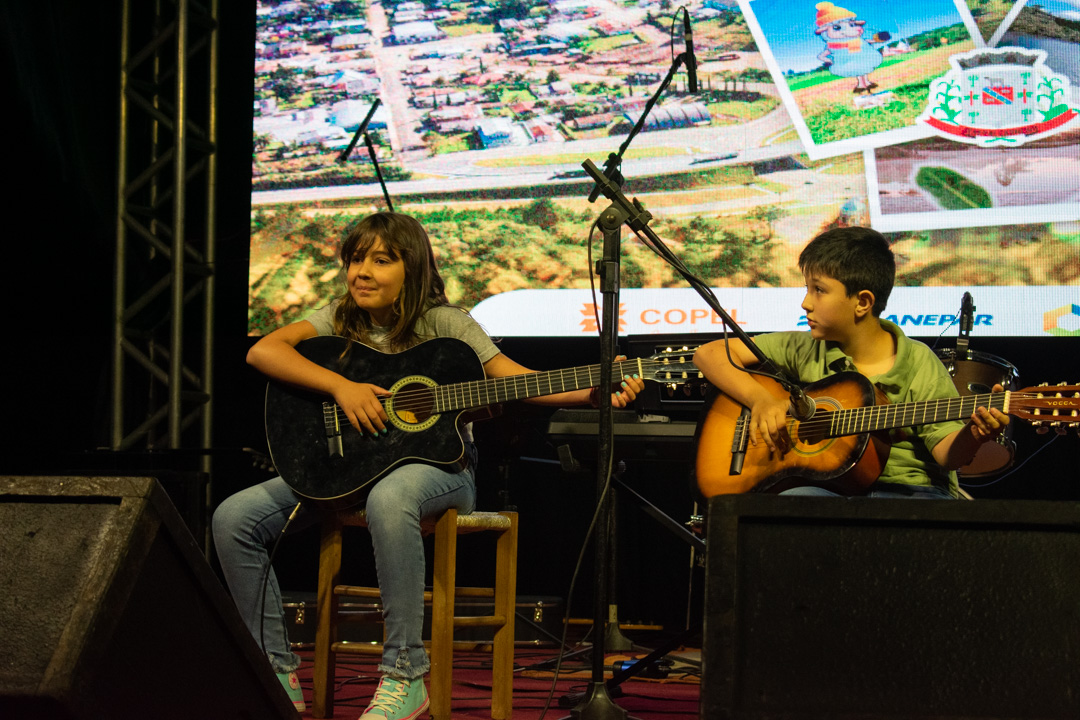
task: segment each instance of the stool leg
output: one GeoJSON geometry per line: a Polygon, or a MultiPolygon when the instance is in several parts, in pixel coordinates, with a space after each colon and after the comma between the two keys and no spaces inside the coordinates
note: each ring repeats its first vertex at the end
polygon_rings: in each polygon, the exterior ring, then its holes
{"type": "Polygon", "coordinates": [[[320,548],[317,602],[317,617],[313,677],[314,690],[313,697],[313,716],[317,718],[333,717],[333,689],[336,672],[336,656],[331,647],[337,640],[337,624],[338,598],[333,589],[339,582],[342,553],[342,526],[330,518],[323,522],[320,548]]]}
{"type": "Polygon", "coordinates": [[[450,720],[451,714],[455,591],[456,575],[457,511],[451,508],[438,519],[435,530],[432,610],[430,692],[430,715],[435,720],[450,720]]]}
{"type": "Polygon", "coordinates": [[[517,513],[502,513],[511,519],[511,527],[499,535],[496,554],[495,604],[494,615],[505,617],[505,624],[496,629],[493,642],[492,717],[496,720],[504,720],[511,717],[514,669],[514,639],[516,603],[516,567],[518,534],[517,513]]]}

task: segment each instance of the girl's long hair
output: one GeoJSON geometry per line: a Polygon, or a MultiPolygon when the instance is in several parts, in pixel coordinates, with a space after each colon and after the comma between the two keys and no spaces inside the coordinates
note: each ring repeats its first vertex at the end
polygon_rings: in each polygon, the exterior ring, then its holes
{"type": "MultiPolygon", "coordinates": [[[[401,292],[394,303],[395,319],[386,339],[390,349],[396,351],[408,348],[420,341],[415,329],[418,319],[430,308],[448,304],[444,283],[438,271],[429,237],[420,222],[410,216],[386,211],[367,216],[351,229],[340,249],[339,257],[346,270],[357,253],[364,255],[380,239],[388,253],[404,262],[405,277],[401,292]]],[[[368,343],[373,323],[369,313],[356,306],[347,288],[335,311],[334,328],[335,333],[355,341],[368,343]]]]}

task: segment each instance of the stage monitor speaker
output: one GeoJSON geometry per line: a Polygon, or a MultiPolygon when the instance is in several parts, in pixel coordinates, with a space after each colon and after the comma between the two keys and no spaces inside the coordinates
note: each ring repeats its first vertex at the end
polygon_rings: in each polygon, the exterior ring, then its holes
{"type": "Polygon", "coordinates": [[[763,718],[808,719],[1080,718],[1080,503],[1021,501],[944,501],[814,498],[744,495],[713,497],[708,504],[706,605],[703,646],[702,717],[709,720],[763,718]]]}
{"type": "Polygon", "coordinates": [[[44,720],[239,718],[297,718],[296,712],[224,590],[158,482],[152,478],[122,477],[0,477],[0,583],[7,601],[0,615],[0,718],[44,720]]]}

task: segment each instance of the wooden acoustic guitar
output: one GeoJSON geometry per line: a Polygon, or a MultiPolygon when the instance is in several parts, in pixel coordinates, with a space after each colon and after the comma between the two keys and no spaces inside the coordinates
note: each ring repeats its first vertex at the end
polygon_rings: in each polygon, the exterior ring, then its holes
{"type": "MultiPolygon", "coordinates": [[[[420,462],[451,469],[463,467],[464,447],[459,428],[475,410],[496,404],[596,386],[600,380],[600,365],[593,365],[488,379],[474,351],[464,342],[451,338],[435,338],[398,353],[385,353],[338,336],[319,336],[302,341],[295,347],[305,358],[355,381],[373,383],[393,393],[381,400],[389,418],[388,433],[375,438],[354,428],[331,397],[271,380],[267,387],[265,403],[266,434],[272,460],[286,483],[299,495],[331,508],[345,508],[363,501],[371,485],[402,463],[420,462]]],[[[613,363],[613,379],[636,374],[642,379],[674,383],[698,377],[691,361],[696,348],[663,351],[647,358],[625,360],[613,363]]]]}
{"type": "MultiPolygon", "coordinates": [[[[979,407],[993,408],[1022,419],[1055,427],[1080,424],[1080,385],[1028,387],[1018,391],[993,392],[892,405],[864,375],[844,371],[807,386],[804,391],[817,403],[813,417],[801,422],[789,417],[787,424],[793,447],[782,456],[771,452],[759,436],[756,446],[750,443],[750,410],[722,393],[712,395],[697,435],[695,469],[697,484],[703,496],[757,492],[780,492],[791,487],[808,485],[819,486],[847,494],[861,494],[878,478],[887,460],[890,447],[885,430],[967,418],[979,407]]],[[[753,374],[754,379],[779,399],[789,396],[780,384],[769,378],[753,374]]]]}

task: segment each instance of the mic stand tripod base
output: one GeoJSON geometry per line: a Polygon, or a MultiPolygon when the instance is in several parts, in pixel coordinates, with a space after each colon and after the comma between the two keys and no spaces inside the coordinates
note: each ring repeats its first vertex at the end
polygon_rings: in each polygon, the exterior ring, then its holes
{"type": "Polygon", "coordinates": [[[579,705],[571,710],[570,715],[565,717],[575,720],[638,720],[633,716],[629,716],[625,710],[614,703],[604,682],[592,682],[586,692],[584,701],[579,705]]]}
{"type": "MultiPolygon", "coordinates": [[[[633,650],[633,643],[622,633],[617,620],[607,622],[606,627],[603,647],[606,652],[618,652],[633,650]]],[[[613,617],[617,617],[617,606],[612,604],[609,608],[609,612],[613,617]]]]}

